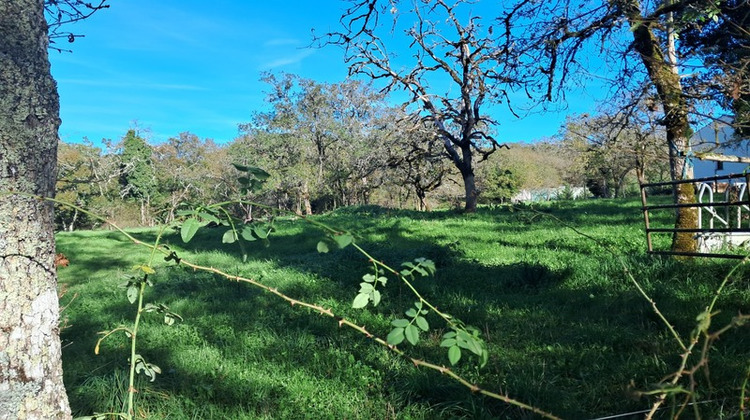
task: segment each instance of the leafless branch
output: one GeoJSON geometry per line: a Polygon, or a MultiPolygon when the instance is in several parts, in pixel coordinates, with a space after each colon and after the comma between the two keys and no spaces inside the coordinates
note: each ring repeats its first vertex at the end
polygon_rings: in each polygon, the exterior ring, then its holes
{"type": "Polygon", "coordinates": [[[100,0],[98,2],[88,2],[81,0],[45,0],[44,4],[45,14],[48,26],[48,35],[50,44],[50,48],[59,52],[69,52],[70,50],[64,49],[55,45],[57,40],[62,38],[67,39],[68,43],[73,43],[77,38],[86,36],[81,34],[75,34],[70,31],[66,31],[62,29],[65,25],[83,20],[88,18],[98,11],[104,9],[109,8],[108,0],[100,0]]]}

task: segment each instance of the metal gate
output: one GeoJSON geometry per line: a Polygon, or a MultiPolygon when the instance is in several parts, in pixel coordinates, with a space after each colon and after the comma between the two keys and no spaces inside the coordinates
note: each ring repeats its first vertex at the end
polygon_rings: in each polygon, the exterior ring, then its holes
{"type": "Polygon", "coordinates": [[[750,181],[750,174],[731,174],[726,175],[686,180],[649,183],[640,185],[648,253],[662,255],[696,256],[720,258],[744,259],[746,255],[716,252],[716,249],[725,250],[750,244],[750,199],[748,188],[750,181]],[[649,205],[647,201],[647,189],[669,186],[673,189],[678,184],[695,184],[698,202],[687,204],[661,204],[649,205]],[[676,209],[679,208],[698,208],[697,222],[695,228],[651,227],[650,212],[661,210],[676,209]],[[667,250],[655,250],[653,244],[653,234],[673,234],[677,232],[694,233],[699,252],[679,252],[667,250]]]}

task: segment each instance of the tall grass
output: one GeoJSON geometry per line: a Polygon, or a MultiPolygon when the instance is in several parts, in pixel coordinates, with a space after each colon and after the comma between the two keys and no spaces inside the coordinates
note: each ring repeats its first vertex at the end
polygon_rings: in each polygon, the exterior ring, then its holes
{"type": "MultiPolygon", "coordinates": [[[[482,329],[492,356],[484,369],[462,362],[457,371],[491,391],[498,391],[565,418],[590,418],[646,409],[653,400],[637,392],[650,389],[678,366],[680,352],[669,332],[623,274],[621,266],[602,247],[539,212],[551,214],[618,250],[633,273],[679,332],[688,335],[733,263],[714,260],[677,261],[647,256],[638,202],[613,200],[550,203],[530,212],[501,207],[464,215],[448,211],[424,213],[369,207],[343,209],[318,218],[325,223],[355,232],[359,243],[377,258],[395,266],[418,257],[431,258],[439,268],[435,277],[417,281],[417,287],[434,305],[482,329]]],[[[438,373],[420,370],[361,336],[246,285],[165,263],[159,266],[147,299],[166,304],[185,321],[169,328],[157,317],[145,318],[139,337],[140,352],[164,371],[154,382],[139,381],[136,404],[141,418],[338,419],[533,418],[530,414],[475,395],[438,373]]],[[[58,272],[68,291],[63,300],[69,326],[62,331],[65,380],[74,413],[82,415],[119,409],[124,395],[128,347],[126,336],[105,342],[98,357],[92,352],[99,332],[131,321],[135,310],[118,286],[133,265],[144,263],[149,255],[112,231],[58,233],[58,248],[72,263],[58,272]]],[[[221,231],[206,229],[185,246],[176,231],[162,238],[180,256],[239,275],[258,279],[296,298],[331,308],[384,337],[390,329],[389,322],[411,304],[413,297],[396,282],[390,282],[379,307],[362,311],[350,307],[368,263],[351,248],[319,255],[315,246],[323,234],[301,220],[279,220],[269,248],[253,242],[248,262],[243,264],[238,248],[221,244],[221,231]]],[[[711,356],[709,378],[699,378],[706,417],[719,412],[736,413],[750,353],[746,329],[723,335],[711,356]]],[[[750,293],[744,269],[721,295],[716,324],[725,323],[737,312],[750,312],[750,293]]],[[[449,365],[437,331],[408,351],[418,357],[449,365]]],[[[134,231],[141,240],[154,240],[155,230],[134,231]]]]}

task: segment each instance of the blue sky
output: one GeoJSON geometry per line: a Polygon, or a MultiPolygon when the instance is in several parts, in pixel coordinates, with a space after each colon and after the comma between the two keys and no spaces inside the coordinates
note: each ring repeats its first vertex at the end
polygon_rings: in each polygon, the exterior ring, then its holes
{"type": "MultiPolygon", "coordinates": [[[[96,143],[103,138],[119,140],[129,128],[138,127],[152,143],[161,142],[184,131],[225,144],[237,136],[237,124],[248,122],[253,112],[265,109],[264,98],[265,84],[259,80],[263,71],[292,73],[322,82],[336,83],[348,75],[341,50],[332,46],[322,49],[310,48],[312,27],[319,33],[338,28],[338,20],[345,6],[343,1],[288,0],[283,2],[247,0],[149,0],[112,0],[110,8],[99,12],[87,20],[68,26],[69,31],[86,36],[70,44],[61,39],[61,47],[73,49],[73,53],[60,53],[50,50],[53,76],[57,79],[60,95],[62,124],[59,135],[65,142],[78,142],[87,137],[96,143]]],[[[555,134],[566,117],[563,113],[530,116],[519,121],[501,109],[493,116],[501,122],[498,131],[501,142],[530,141],[555,134]]],[[[584,96],[571,100],[570,112],[590,111],[592,101],[584,96]]]]}

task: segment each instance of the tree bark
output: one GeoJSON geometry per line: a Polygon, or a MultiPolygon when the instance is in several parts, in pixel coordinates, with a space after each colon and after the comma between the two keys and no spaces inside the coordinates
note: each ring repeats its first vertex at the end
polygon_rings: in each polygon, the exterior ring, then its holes
{"type": "Polygon", "coordinates": [[[305,180],[302,185],[302,198],[304,205],[305,211],[305,215],[312,215],[312,210],[310,198],[309,185],[307,180],[305,180]]]}
{"type": "MultiPolygon", "coordinates": [[[[686,164],[685,157],[689,149],[689,132],[688,105],[684,97],[679,75],[674,69],[674,64],[667,61],[663,50],[648,22],[642,18],[639,1],[627,0],[624,5],[628,21],[633,28],[634,48],[639,54],[647,70],[651,82],[655,85],[664,113],[664,122],[669,150],[670,172],[672,180],[693,179],[692,167],[686,164]]],[[[675,229],[697,228],[697,208],[684,207],[676,209],[675,229]]],[[[673,235],[672,251],[681,252],[697,252],[697,243],[691,233],[677,232],[673,235]]],[[[691,204],[696,202],[695,190],[692,183],[675,185],[673,194],[675,204],[691,204]]]]}
{"type": "MultiPolygon", "coordinates": [[[[56,282],[53,204],[21,195],[4,195],[0,200],[0,417],[15,419],[43,419],[70,418],[70,411],[62,379],[61,349],[58,329],[59,311],[56,282]]],[[[47,49],[48,41],[42,0],[0,1],[0,125],[0,193],[12,192],[50,197],[54,194],[59,116],[59,102],[55,83],[51,76],[47,49]]]]}
{"type": "Polygon", "coordinates": [[[465,206],[464,211],[468,213],[476,212],[478,197],[478,192],[476,188],[475,177],[473,166],[473,155],[470,142],[467,139],[461,149],[462,153],[462,158],[456,165],[460,171],[465,189],[465,206]]]}
{"type": "Polygon", "coordinates": [[[475,178],[473,172],[468,174],[462,173],[465,190],[465,206],[464,211],[468,213],[472,213],[476,211],[477,205],[478,194],[476,189],[475,178]]]}

